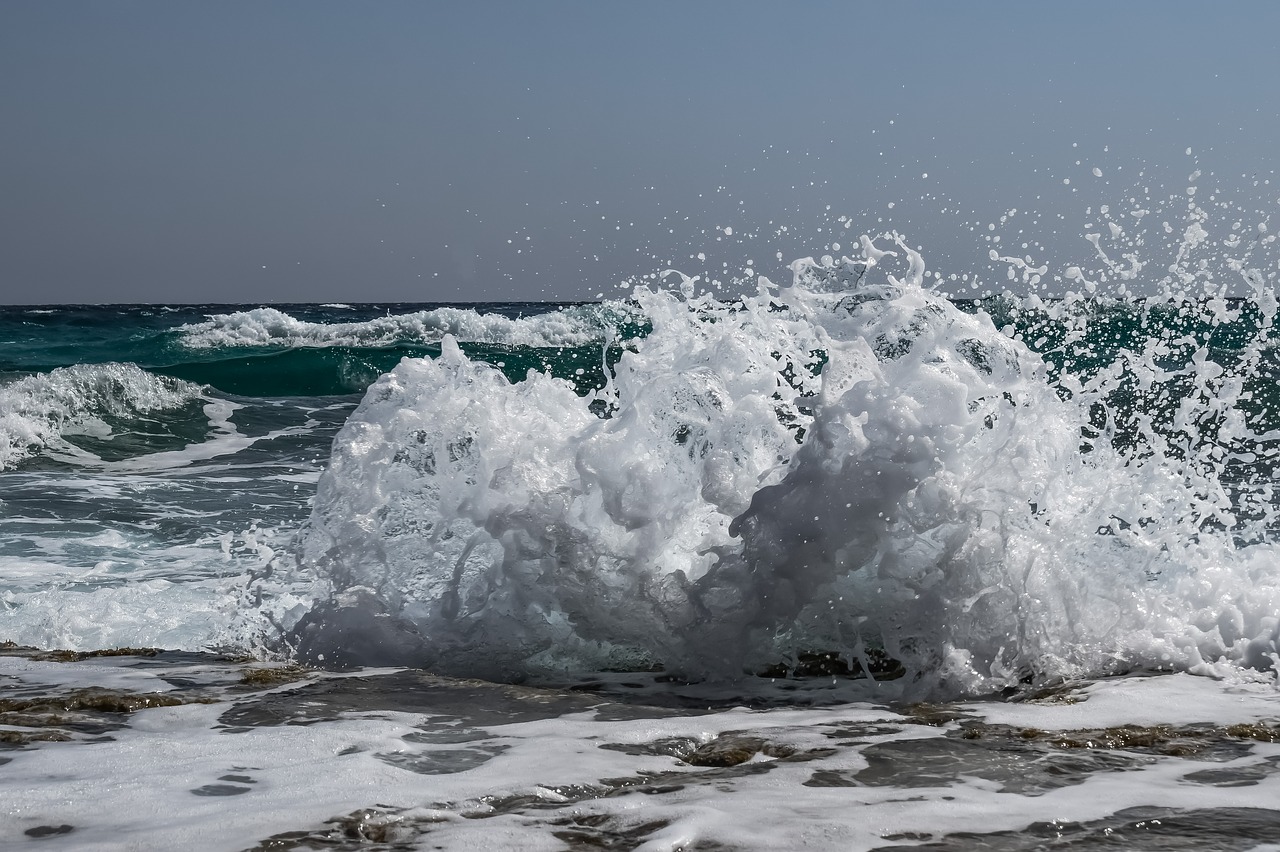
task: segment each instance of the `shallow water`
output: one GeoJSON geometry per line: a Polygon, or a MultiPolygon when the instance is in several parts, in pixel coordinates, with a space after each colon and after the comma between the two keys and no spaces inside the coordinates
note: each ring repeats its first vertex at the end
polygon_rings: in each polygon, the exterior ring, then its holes
{"type": "Polygon", "coordinates": [[[1003,700],[906,705],[848,700],[867,685],[825,678],[739,684],[735,689],[675,683],[651,674],[614,675],[555,689],[442,678],[415,670],[385,669],[332,674],[189,653],[86,657],[9,649],[0,660],[0,726],[7,793],[1,843],[41,837],[48,848],[350,849],[527,848],[777,849],[990,848],[1252,849],[1280,842],[1280,812],[1274,809],[1280,772],[1280,701],[1270,683],[1220,683],[1183,674],[1106,680],[1003,700]]]}

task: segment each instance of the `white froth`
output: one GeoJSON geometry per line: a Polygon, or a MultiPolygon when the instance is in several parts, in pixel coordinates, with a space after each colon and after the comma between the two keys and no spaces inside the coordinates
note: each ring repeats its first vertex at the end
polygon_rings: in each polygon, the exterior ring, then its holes
{"type": "MultiPolygon", "coordinates": [[[[976,693],[1032,680],[1097,675],[1144,665],[1218,674],[1236,665],[1267,667],[1276,654],[1280,592],[1274,549],[1212,532],[1205,519],[1236,523],[1221,477],[1223,454],[1211,447],[1189,459],[1176,450],[1195,433],[1201,409],[1222,418],[1216,445],[1245,435],[1243,421],[1229,412],[1236,391],[1212,362],[1194,361],[1195,391],[1172,435],[1138,424],[1150,454],[1128,456],[1090,423],[1091,412],[1115,386],[1107,370],[1082,383],[1067,375],[1055,387],[1042,360],[979,314],[966,314],[924,286],[924,261],[898,238],[882,249],[864,237],[862,258],[795,262],[793,285],[724,304],[690,290],[634,292],[654,331],[622,357],[610,386],[584,399],[563,382],[536,373],[513,385],[492,367],[470,361],[448,337],[439,361],[406,361],[375,384],[336,440],[300,557],[302,578],[329,584],[331,596],[297,627],[304,652],[370,661],[386,658],[499,677],[542,668],[661,663],[724,676],[807,650],[836,650],[855,662],[883,652],[904,664],[907,674],[896,686],[909,694],[976,693]]],[[[1127,360],[1130,375],[1160,379],[1159,351],[1127,360]]]]}
{"type": "MultiPolygon", "coordinates": [[[[228,581],[176,582],[160,579],[134,579],[127,582],[78,589],[47,582],[40,591],[0,591],[0,638],[25,645],[44,648],[94,649],[125,647],[145,647],[199,649],[211,646],[226,632],[233,616],[231,609],[236,599],[228,581]]],[[[85,579],[82,571],[75,577],[60,578],[74,582],[85,579]]]]}
{"type": "Polygon", "coordinates": [[[87,434],[103,437],[111,435],[111,429],[100,418],[110,416],[125,418],[140,413],[176,408],[201,397],[201,388],[194,384],[151,374],[131,364],[106,363],[78,365],[56,369],[46,374],[29,376],[0,387],[0,471],[41,450],[52,450],[73,459],[82,459],[89,456],[61,440],[64,434],[87,434]]]}
{"type": "Polygon", "coordinates": [[[448,334],[464,342],[534,347],[554,347],[586,345],[604,340],[613,323],[629,314],[625,306],[615,303],[572,307],[533,316],[513,319],[499,314],[481,314],[471,309],[446,307],[400,315],[390,315],[360,322],[317,323],[300,320],[272,307],[212,316],[207,321],[181,327],[183,345],[195,349],[226,347],[380,347],[406,343],[419,344],[437,343],[448,334]]]}

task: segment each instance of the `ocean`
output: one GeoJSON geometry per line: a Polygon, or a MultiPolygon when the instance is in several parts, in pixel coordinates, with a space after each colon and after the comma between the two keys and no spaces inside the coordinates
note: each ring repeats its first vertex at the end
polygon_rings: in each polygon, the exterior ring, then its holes
{"type": "Polygon", "coordinates": [[[0,846],[108,849],[1280,849],[1280,553],[1277,549],[1280,394],[1274,286],[1266,229],[1211,246],[1189,226],[1165,270],[1101,254],[1103,273],[1071,266],[1058,296],[1031,295],[1047,268],[991,250],[1012,291],[964,299],[900,236],[864,237],[857,250],[795,261],[786,281],[759,280],[734,297],[677,274],[602,303],[6,306],[0,317],[0,846]]]}

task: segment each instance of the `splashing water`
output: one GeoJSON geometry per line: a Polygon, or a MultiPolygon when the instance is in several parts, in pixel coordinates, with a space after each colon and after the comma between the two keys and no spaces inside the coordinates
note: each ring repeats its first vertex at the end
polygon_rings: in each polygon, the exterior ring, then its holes
{"type": "Polygon", "coordinates": [[[455,673],[510,679],[548,671],[657,665],[699,676],[734,676],[811,651],[833,651],[869,671],[887,655],[905,672],[893,687],[906,695],[976,693],[1018,684],[1144,668],[1176,668],[1205,673],[1274,666],[1280,626],[1269,462],[1278,434],[1261,428],[1268,411],[1248,382],[1269,370],[1275,301],[1257,270],[1237,269],[1254,294],[1250,301],[1103,303],[1079,298],[959,307],[926,287],[924,259],[899,237],[862,238],[860,257],[797,261],[790,286],[778,288],[762,277],[757,294],[732,302],[695,294],[690,278],[675,290],[638,288],[633,296],[653,330],[623,353],[604,388],[582,395],[567,382],[534,372],[514,384],[488,364],[471,361],[448,336],[439,360],[406,360],[376,382],[338,435],[289,579],[323,602],[274,613],[304,658],[333,663],[412,663],[455,673]],[[1099,351],[1097,327],[1128,311],[1124,320],[1147,329],[1160,317],[1186,317],[1142,338],[1142,348],[1099,351]],[[1235,334],[1227,357],[1205,346],[1196,323],[1235,334]],[[1003,312],[1013,321],[997,329],[991,315],[1003,312]]]}

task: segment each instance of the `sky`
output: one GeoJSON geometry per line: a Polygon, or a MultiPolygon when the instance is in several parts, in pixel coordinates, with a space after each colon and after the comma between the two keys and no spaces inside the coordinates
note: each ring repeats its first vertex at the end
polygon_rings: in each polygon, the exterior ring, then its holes
{"type": "Polygon", "coordinates": [[[1194,170],[1211,192],[1260,222],[1270,216],[1280,123],[1280,4],[1269,2],[795,2],[403,2],[112,0],[0,0],[0,303],[581,300],[618,295],[638,280],[671,267],[730,288],[758,273],[785,280],[790,259],[851,249],[859,233],[901,232],[957,291],[995,281],[991,239],[1057,271],[1095,251],[1082,236],[1102,204],[1140,206],[1154,194],[1179,198],[1194,170]]]}

